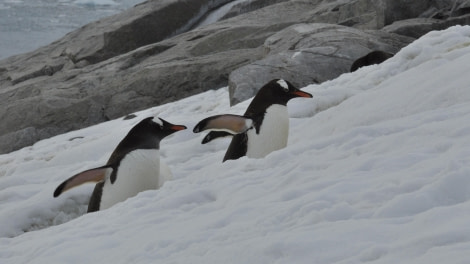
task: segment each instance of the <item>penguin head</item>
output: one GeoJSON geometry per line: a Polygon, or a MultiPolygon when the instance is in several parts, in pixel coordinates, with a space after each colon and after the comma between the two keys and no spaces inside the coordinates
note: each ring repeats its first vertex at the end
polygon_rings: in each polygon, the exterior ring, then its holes
{"type": "Polygon", "coordinates": [[[137,148],[150,148],[159,147],[159,143],[163,138],[176,132],[182,130],[186,129],[186,126],[173,124],[163,119],[156,117],[148,117],[141,121],[130,130],[125,138],[120,142],[123,144],[128,144],[134,146],[137,148]]]}
{"type": "Polygon", "coordinates": [[[256,101],[256,104],[276,104],[287,105],[287,102],[291,99],[299,97],[312,98],[313,96],[309,93],[302,91],[287,81],[282,79],[274,79],[269,82],[262,87],[258,92],[253,101],[256,101]]]}
{"type": "Polygon", "coordinates": [[[169,122],[161,118],[155,117],[151,117],[141,121],[142,124],[143,122],[148,130],[153,134],[157,136],[160,140],[167,136],[172,134],[178,131],[186,129],[187,127],[183,125],[176,125],[169,122]]]}

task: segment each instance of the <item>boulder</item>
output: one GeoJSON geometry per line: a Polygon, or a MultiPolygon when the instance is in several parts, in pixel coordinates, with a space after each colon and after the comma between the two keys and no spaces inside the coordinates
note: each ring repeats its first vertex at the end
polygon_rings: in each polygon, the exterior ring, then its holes
{"type": "Polygon", "coordinates": [[[430,18],[416,18],[403,20],[395,22],[392,24],[381,29],[386,32],[398,34],[415,38],[418,38],[431,31],[436,30],[442,30],[455,25],[466,25],[470,24],[470,14],[457,17],[450,17],[444,20],[440,19],[430,18]]]}
{"type": "Polygon", "coordinates": [[[393,23],[393,22],[406,19],[419,17],[422,13],[426,11],[435,5],[434,1],[426,0],[384,0],[385,7],[384,10],[384,25],[388,25],[393,23]]]}
{"type": "Polygon", "coordinates": [[[231,7],[224,16],[222,16],[221,20],[237,16],[241,14],[250,12],[271,5],[282,2],[289,1],[287,0],[252,0],[248,1],[244,1],[236,4],[231,7]]]}
{"type": "MultiPolygon", "coordinates": [[[[470,13],[470,0],[466,0],[468,1],[464,1],[458,5],[453,5],[456,7],[451,10],[451,16],[460,16],[465,15],[470,13]]],[[[454,3],[457,4],[457,2],[454,3]]]]}
{"type": "Polygon", "coordinates": [[[314,83],[319,83],[333,79],[344,73],[349,72],[352,64],[358,58],[374,50],[381,50],[385,52],[394,54],[415,39],[373,30],[365,31],[343,26],[327,24],[296,24],[285,29],[268,38],[263,45],[266,52],[265,58],[239,68],[231,73],[229,77],[229,85],[230,101],[232,105],[247,99],[255,95],[259,88],[268,81],[275,78],[283,78],[290,81],[297,87],[302,87],[314,83]]]}
{"type": "Polygon", "coordinates": [[[6,59],[8,75],[0,75],[0,82],[2,86],[6,83],[16,84],[26,80],[42,76],[49,76],[61,70],[66,66],[76,68],[82,67],[100,62],[136,49],[143,46],[160,41],[188,30],[209,11],[231,0],[203,0],[199,1],[185,0],[152,0],[145,2],[123,12],[86,25],[81,28],[70,33],[57,41],[30,53],[6,59]]]}

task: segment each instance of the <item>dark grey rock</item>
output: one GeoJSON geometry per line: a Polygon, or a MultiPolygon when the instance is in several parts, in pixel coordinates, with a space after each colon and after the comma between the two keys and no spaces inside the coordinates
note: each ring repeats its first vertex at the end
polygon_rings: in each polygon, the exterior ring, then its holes
{"type": "Polygon", "coordinates": [[[234,5],[221,19],[221,20],[237,16],[241,14],[247,13],[264,7],[278,3],[289,1],[290,0],[252,0],[250,1],[242,2],[234,5]]]}
{"type": "Polygon", "coordinates": [[[396,22],[390,25],[383,28],[382,30],[386,32],[398,34],[415,38],[418,38],[431,31],[438,30],[442,30],[455,25],[470,25],[470,14],[457,17],[451,17],[447,19],[443,20],[430,18],[418,18],[408,19],[396,22]]]}
{"type": "Polygon", "coordinates": [[[297,24],[279,32],[267,39],[264,45],[267,54],[265,58],[242,67],[232,72],[229,77],[230,101],[232,105],[252,97],[263,84],[274,78],[283,78],[292,82],[295,86],[302,87],[314,83],[319,83],[333,79],[344,73],[349,72],[352,64],[356,59],[374,50],[382,50],[388,53],[395,53],[403,47],[410,43],[413,39],[373,30],[365,31],[337,25],[325,24],[297,24]]]}
{"type": "Polygon", "coordinates": [[[385,0],[385,25],[389,25],[396,21],[418,17],[424,12],[433,6],[432,1],[428,0],[385,0]]]}
{"type": "Polygon", "coordinates": [[[280,18],[271,12],[263,11],[225,20],[220,23],[193,30],[100,62],[80,60],[81,69],[73,61],[59,54],[48,58],[43,51],[59,45],[54,43],[38,52],[10,58],[0,62],[0,101],[0,117],[3,123],[0,129],[0,152],[4,153],[29,145],[33,142],[50,136],[120,117],[136,111],[169,102],[211,89],[226,86],[229,73],[241,66],[262,58],[263,51],[261,47],[267,37],[303,18],[309,18],[308,14],[301,15],[301,10],[309,10],[309,3],[286,3],[285,18],[280,18]],[[28,140],[7,140],[29,127],[35,128],[28,131],[28,140]],[[54,69],[45,71],[44,61],[54,69]],[[54,65],[62,65],[61,70],[54,65]]]}
{"type": "MultiPolygon", "coordinates": [[[[138,5],[119,14],[107,17],[84,26],[68,34],[59,40],[28,54],[17,56],[7,59],[7,64],[13,64],[8,66],[8,81],[14,84],[33,78],[51,75],[60,70],[66,65],[72,65],[76,68],[94,64],[125,53],[146,45],[160,41],[188,30],[209,11],[231,0],[151,0],[138,5]]],[[[0,84],[6,80],[0,76],[0,84]]]]}

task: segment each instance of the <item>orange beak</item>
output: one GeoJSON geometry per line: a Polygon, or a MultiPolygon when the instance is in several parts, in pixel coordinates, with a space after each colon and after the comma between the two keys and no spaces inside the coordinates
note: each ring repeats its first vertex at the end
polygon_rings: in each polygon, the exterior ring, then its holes
{"type": "Polygon", "coordinates": [[[170,127],[171,130],[178,131],[187,129],[187,127],[183,125],[174,125],[170,127]]]}
{"type": "Polygon", "coordinates": [[[313,97],[310,93],[304,92],[300,90],[298,90],[291,93],[295,95],[298,97],[311,98],[313,97]]]}

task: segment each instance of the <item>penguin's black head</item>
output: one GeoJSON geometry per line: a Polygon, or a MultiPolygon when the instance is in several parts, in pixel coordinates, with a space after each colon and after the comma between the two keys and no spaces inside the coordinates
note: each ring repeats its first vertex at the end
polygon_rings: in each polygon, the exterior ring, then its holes
{"type": "Polygon", "coordinates": [[[167,136],[172,134],[178,131],[186,129],[188,127],[181,125],[176,125],[169,122],[161,118],[155,117],[151,117],[143,120],[139,124],[143,124],[145,128],[143,129],[148,129],[151,133],[158,136],[160,140],[167,136]]]}
{"type": "Polygon", "coordinates": [[[148,117],[141,121],[130,130],[123,142],[133,142],[132,144],[140,146],[137,148],[151,148],[156,147],[158,148],[160,140],[173,133],[182,130],[186,129],[186,126],[180,125],[175,125],[168,122],[160,118],[154,117],[148,117]]]}
{"type": "Polygon", "coordinates": [[[274,79],[269,82],[260,89],[257,94],[253,100],[258,104],[264,101],[265,103],[270,104],[277,104],[286,105],[289,100],[295,98],[300,97],[311,98],[313,97],[310,93],[304,92],[300,90],[287,81],[282,79],[274,79]]]}

